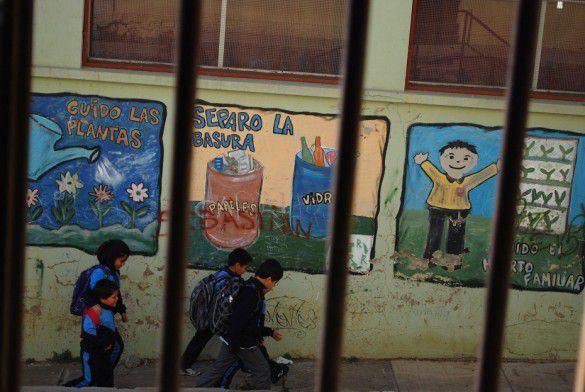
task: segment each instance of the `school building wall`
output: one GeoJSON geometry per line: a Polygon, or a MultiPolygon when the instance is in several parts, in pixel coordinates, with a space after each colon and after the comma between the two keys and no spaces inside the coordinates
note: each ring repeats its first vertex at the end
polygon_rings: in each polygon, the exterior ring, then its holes
{"type": "MultiPolygon", "coordinates": [[[[374,223],[373,259],[371,272],[358,271],[349,277],[344,355],[365,358],[471,358],[478,354],[485,296],[481,261],[489,248],[489,242],[480,227],[494,209],[481,205],[493,202],[495,178],[471,192],[473,207],[466,234],[470,248],[459,270],[447,264],[430,268],[418,256],[426,230],[426,210],[421,208],[431,184],[417,174],[412,160],[420,135],[433,149],[452,132],[459,138],[471,133],[477,142],[480,159],[477,169],[497,160],[497,152],[492,156],[482,155],[482,143],[490,144],[483,151],[490,151],[503,122],[505,101],[500,97],[404,91],[411,13],[410,2],[374,0],[371,15],[363,114],[369,116],[381,137],[368,153],[380,157],[371,170],[364,166],[357,169],[376,186],[357,199],[369,224],[374,223]],[[399,219],[415,205],[423,218],[418,227],[399,219]],[[414,191],[423,201],[409,199],[414,191]],[[418,237],[410,243],[403,239],[418,237]]],[[[162,153],[156,154],[163,166],[152,165],[152,171],[161,170],[159,180],[147,185],[151,193],[148,216],[157,209],[156,245],[132,257],[121,271],[123,292],[130,322],[118,324],[126,342],[126,353],[150,358],[158,357],[161,325],[168,224],[162,217],[168,208],[174,110],[173,74],[82,68],[83,1],[71,0],[36,0],[32,88],[35,104],[45,117],[58,119],[72,116],[64,102],[95,95],[110,105],[159,102],[166,108],[166,119],[151,128],[162,127],[162,153]],[[152,200],[158,191],[161,200],[152,200]]],[[[517,254],[518,260],[533,261],[532,274],[525,280],[526,271],[514,271],[506,328],[505,357],[557,360],[575,359],[581,325],[583,280],[580,242],[570,224],[583,224],[574,209],[582,203],[580,162],[580,142],[566,157],[574,170],[571,204],[558,203],[568,224],[547,240],[538,226],[520,242],[547,244],[532,255],[517,254]],[[552,238],[566,244],[564,257],[546,256],[552,238]],[[550,274],[566,274],[563,283],[549,284],[550,274]]],[[[69,314],[68,307],[74,283],[79,273],[97,261],[90,249],[75,243],[92,234],[90,229],[77,236],[56,227],[53,217],[46,227],[33,221],[29,225],[35,245],[28,246],[26,256],[24,358],[47,359],[67,349],[76,354],[79,346],[79,319],[69,314]]],[[[339,112],[339,86],[201,76],[198,80],[197,97],[211,107],[245,108],[266,118],[291,116],[292,123],[322,124],[324,138],[334,142],[334,126],[325,115],[339,112]]],[[[325,278],[322,270],[305,272],[304,260],[292,260],[281,283],[268,296],[269,324],[282,328],[285,338],[281,343],[269,342],[269,351],[276,356],[286,353],[298,358],[318,356],[325,278]]],[[[528,126],[535,129],[535,138],[545,139],[549,132],[557,140],[579,140],[585,133],[585,109],[582,103],[538,100],[531,103],[528,126]]],[[[290,169],[262,137],[273,130],[271,125],[255,134],[256,152],[265,166],[265,190],[270,188],[270,181],[290,169]]],[[[206,269],[188,268],[184,304],[187,314],[189,293],[196,282],[210,272],[206,269]]],[[[192,249],[189,264],[198,265],[207,256],[220,260],[221,254],[203,247],[192,249]]],[[[202,194],[204,185],[203,162],[195,163],[192,195],[202,194]]],[[[55,195],[43,200],[43,193],[57,190],[40,188],[42,214],[49,214],[55,195]]],[[[97,185],[86,180],[79,192],[79,201],[97,185]]],[[[183,332],[185,343],[195,330],[185,318],[183,332]]],[[[281,194],[263,194],[264,201],[277,204],[281,194]]],[[[80,226],[92,216],[90,212],[72,219],[80,226]]],[[[205,349],[205,357],[216,355],[217,341],[205,349]]],[[[119,226],[120,234],[129,235],[141,230],[119,226]]],[[[58,178],[65,171],[57,166],[47,173],[58,178]]],[[[252,252],[257,262],[274,254],[252,252]]],[[[195,154],[210,154],[207,148],[194,148],[195,154]]],[[[125,211],[115,211],[106,216],[125,216],[125,211]]],[[[120,199],[130,184],[122,182],[120,199]]],[[[307,130],[308,139],[314,138],[316,130],[307,130]]],[[[428,150],[431,162],[439,156],[428,150]]],[[[299,125],[294,130],[301,135],[305,130],[299,125]]],[[[365,139],[370,127],[361,131],[365,139]]],[[[290,189],[282,199],[290,200],[290,189]]],[[[115,199],[115,208],[122,209],[115,199]]]]}

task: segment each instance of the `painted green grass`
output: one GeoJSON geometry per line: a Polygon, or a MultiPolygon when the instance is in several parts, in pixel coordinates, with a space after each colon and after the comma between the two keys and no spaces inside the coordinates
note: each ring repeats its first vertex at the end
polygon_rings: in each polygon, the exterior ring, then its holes
{"type": "MultiPolygon", "coordinates": [[[[262,217],[262,223],[258,240],[246,250],[255,258],[256,266],[265,259],[270,257],[278,259],[286,270],[302,271],[312,273],[323,273],[327,239],[306,238],[301,231],[298,235],[289,225],[289,208],[276,210],[266,205],[261,205],[262,217]]],[[[192,267],[215,269],[224,265],[229,251],[220,250],[215,247],[205,238],[200,226],[199,217],[193,217],[191,224],[192,228],[189,235],[188,263],[192,267]]],[[[358,216],[352,216],[352,234],[358,234],[375,235],[375,219],[358,216]]],[[[193,208],[195,209],[198,203],[194,201],[193,208]]]]}
{"type": "MultiPolygon", "coordinates": [[[[464,286],[484,286],[485,281],[484,260],[488,258],[488,248],[491,242],[491,229],[492,219],[471,215],[467,218],[465,246],[470,251],[464,255],[461,269],[450,272],[440,267],[436,266],[426,270],[409,268],[413,258],[421,258],[424,250],[428,226],[428,212],[407,210],[402,213],[399,224],[399,237],[397,245],[398,256],[395,271],[397,276],[464,286]]],[[[512,273],[512,287],[540,290],[580,291],[580,287],[576,290],[566,287],[546,287],[539,283],[543,274],[549,273],[567,277],[573,275],[573,279],[583,275],[582,260],[580,256],[580,248],[582,240],[582,228],[576,227],[569,227],[565,236],[553,235],[520,233],[515,242],[538,246],[538,250],[534,253],[523,254],[515,253],[516,271],[512,273]],[[532,271],[520,270],[521,262],[529,262],[534,266],[532,271]],[[534,280],[534,274],[539,274],[540,279],[534,280]],[[558,253],[559,245],[562,250],[558,253]],[[531,275],[526,281],[527,274],[531,275]],[[551,255],[551,251],[556,254],[551,255]]],[[[443,242],[443,250],[447,231],[445,226],[443,242]]]]}
{"type": "Polygon", "coordinates": [[[94,255],[98,247],[105,241],[111,239],[120,239],[125,241],[134,253],[146,255],[156,255],[158,247],[158,240],[157,242],[159,222],[154,221],[145,227],[144,232],[137,229],[130,229],[119,224],[112,225],[95,230],[84,229],[77,225],[71,225],[63,226],[55,230],[46,229],[38,225],[29,224],[26,229],[27,239],[27,245],[36,246],[73,247],[94,255]]]}

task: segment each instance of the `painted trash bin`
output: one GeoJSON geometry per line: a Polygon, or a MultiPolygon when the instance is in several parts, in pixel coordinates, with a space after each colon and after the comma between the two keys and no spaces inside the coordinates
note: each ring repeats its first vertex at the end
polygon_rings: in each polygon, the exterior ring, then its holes
{"type": "MultiPolygon", "coordinates": [[[[323,238],[327,236],[328,232],[328,227],[329,209],[332,201],[331,184],[333,172],[332,160],[328,158],[325,162],[325,166],[318,166],[303,159],[303,151],[301,150],[296,155],[293,176],[292,197],[290,215],[290,224],[293,231],[310,238],[323,238]]],[[[334,149],[330,148],[323,148],[326,156],[330,157],[334,155],[334,149]]]]}
{"type": "Polygon", "coordinates": [[[206,164],[205,216],[203,230],[204,235],[211,244],[220,249],[229,250],[241,247],[247,247],[253,244],[258,238],[260,234],[260,216],[259,212],[263,178],[263,167],[261,163],[248,155],[250,164],[244,172],[235,172],[226,167],[220,170],[214,158],[206,164]]]}

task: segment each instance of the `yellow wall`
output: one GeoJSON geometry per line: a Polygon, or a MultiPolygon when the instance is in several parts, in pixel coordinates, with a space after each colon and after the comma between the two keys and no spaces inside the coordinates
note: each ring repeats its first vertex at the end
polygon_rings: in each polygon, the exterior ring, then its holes
{"type": "MultiPolygon", "coordinates": [[[[499,126],[503,121],[504,99],[478,96],[404,92],[404,85],[411,5],[401,0],[374,0],[368,49],[364,114],[389,117],[391,126],[381,191],[374,270],[368,275],[351,276],[347,302],[345,355],[371,358],[402,357],[476,357],[480,337],[485,290],[481,288],[454,288],[435,284],[394,279],[392,269],[397,214],[399,209],[406,149],[406,131],[412,123],[468,122],[488,126],[499,126]]],[[[167,104],[168,114],[163,141],[165,149],[163,172],[161,209],[168,208],[169,169],[173,158],[170,153],[174,111],[172,75],[151,73],[80,68],[83,4],[77,0],[36,0],[33,92],[94,94],[114,98],[134,98],[158,100],[167,104]]],[[[64,350],[78,351],[79,320],[67,312],[73,284],[80,271],[95,263],[94,257],[72,248],[28,247],[26,260],[24,358],[44,359],[64,350]]],[[[581,320],[582,295],[512,290],[506,329],[505,355],[510,358],[575,359],[581,320]]],[[[162,237],[155,257],[132,256],[122,271],[124,299],[129,309],[130,323],[119,325],[126,342],[126,352],[148,357],[158,356],[167,240],[162,237]]],[[[210,102],[334,114],[339,108],[338,87],[293,83],[200,77],[197,97],[210,102]]],[[[283,281],[269,296],[269,304],[289,323],[283,343],[270,343],[270,353],[307,357],[318,355],[325,276],[286,271],[283,281]]],[[[576,103],[536,101],[531,106],[529,125],[585,133],[585,107],[576,103]]],[[[206,275],[206,271],[187,270],[186,308],[189,291],[197,280],[206,275]]],[[[183,335],[187,339],[194,331],[186,320],[183,335]]],[[[217,347],[217,342],[205,351],[211,356],[217,347]]],[[[160,232],[169,231],[164,222],[160,232]]]]}

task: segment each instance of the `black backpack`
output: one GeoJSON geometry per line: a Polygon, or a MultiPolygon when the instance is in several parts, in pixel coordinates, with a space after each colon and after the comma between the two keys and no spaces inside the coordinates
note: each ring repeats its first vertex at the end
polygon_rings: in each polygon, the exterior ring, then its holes
{"type": "Polygon", "coordinates": [[[242,284],[242,279],[238,277],[233,277],[224,271],[220,271],[209,275],[200,281],[191,293],[189,315],[191,321],[194,327],[199,330],[211,328],[212,332],[225,330],[224,324],[231,313],[231,308],[226,302],[230,303],[229,298],[234,298],[237,294],[242,284]]]}
{"type": "Polygon", "coordinates": [[[215,286],[215,290],[210,309],[210,328],[213,333],[219,336],[223,336],[227,333],[229,325],[228,322],[232,313],[233,303],[240,290],[245,283],[240,277],[233,277],[229,276],[219,280],[215,286]]]}

